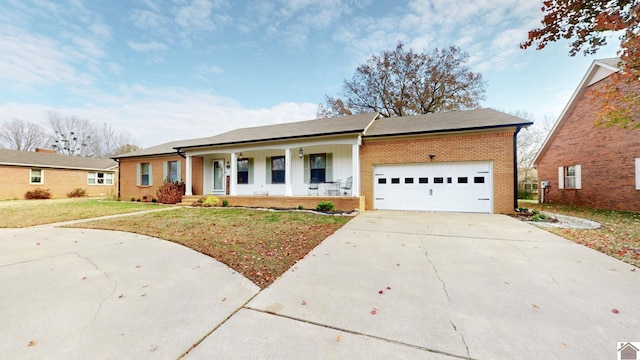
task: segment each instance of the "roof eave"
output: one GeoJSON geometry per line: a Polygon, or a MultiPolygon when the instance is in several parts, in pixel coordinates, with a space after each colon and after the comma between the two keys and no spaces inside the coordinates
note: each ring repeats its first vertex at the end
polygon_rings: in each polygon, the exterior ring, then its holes
{"type": "Polygon", "coordinates": [[[473,131],[484,130],[488,130],[502,128],[507,128],[514,127],[519,128],[531,126],[534,122],[527,122],[523,123],[505,124],[498,125],[482,126],[478,127],[456,128],[447,129],[429,130],[415,132],[393,133],[373,135],[367,135],[363,136],[364,139],[369,138],[389,137],[400,136],[406,136],[426,134],[448,133],[455,132],[473,131]]]}

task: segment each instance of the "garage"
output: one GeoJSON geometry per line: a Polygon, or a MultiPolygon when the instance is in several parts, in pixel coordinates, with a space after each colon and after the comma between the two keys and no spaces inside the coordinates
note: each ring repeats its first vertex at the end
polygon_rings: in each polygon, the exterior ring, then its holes
{"type": "Polygon", "coordinates": [[[465,162],[414,164],[380,165],[374,165],[374,208],[390,210],[411,210],[493,213],[493,190],[492,161],[471,161],[465,162]]]}

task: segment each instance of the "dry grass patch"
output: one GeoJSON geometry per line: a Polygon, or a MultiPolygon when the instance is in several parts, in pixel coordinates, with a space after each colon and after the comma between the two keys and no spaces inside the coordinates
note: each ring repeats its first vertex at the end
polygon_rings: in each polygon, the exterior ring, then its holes
{"type": "Polygon", "coordinates": [[[592,220],[603,225],[599,230],[550,228],[547,230],[565,238],[594,249],[640,268],[640,213],[590,209],[548,204],[542,205],[538,204],[525,203],[521,205],[530,209],[534,209],[592,220]]]}
{"type": "Polygon", "coordinates": [[[160,205],[148,203],[142,203],[118,201],[112,201],[92,199],[63,199],[59,200],[24,200],[0,202],[0,228],[9,228],[24,227],[81,219],[155,209],[160,205]]]}
{"type": "Polygon", "coordinates": [[[160,238],[178,243],[210,256],[232,268],[262,288],[266,287],[326,238],[351,219],[347,217],[331,216],[303,212],[287,211],[278,212],[246,209],[222,208],[183,208],[174,211],[149,213],[138,216],[125,217],[74,225],[74,227],[82,227],[132,232],[160,238]]]}

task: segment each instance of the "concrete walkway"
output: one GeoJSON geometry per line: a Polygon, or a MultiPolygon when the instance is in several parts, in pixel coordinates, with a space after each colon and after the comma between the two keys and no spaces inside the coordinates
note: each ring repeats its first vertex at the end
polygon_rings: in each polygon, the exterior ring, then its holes
{"type": "Polygon", "coordinates": [[[131,358],[176,359],[188,352],[185,359],[386,359],[390,358],[417,359],[585,358],[590,359],[615,358],[617,342],[640,341],[640,273],[634,267],[520,221],[501,215],[379,211],[362,213],[330,237],[262,293],[246,279],[208,257],[172,243],[140,235],[94,230],[44,227],[0,230],[0,283],[4,286],[0,302],[0,357],[27,359],[98,358],[131,358]]]}

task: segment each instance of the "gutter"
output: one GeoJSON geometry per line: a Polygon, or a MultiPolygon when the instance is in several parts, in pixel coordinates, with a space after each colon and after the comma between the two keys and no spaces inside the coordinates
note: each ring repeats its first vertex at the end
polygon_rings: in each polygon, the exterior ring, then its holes
{"type": "Polygon", "coordinates": [[[363,138],[376,138],[385,137],[406,136],[428,134],[449,133],[454,132],[475,131],[480,130],[497,129],[502,128],[517,127],[518,130],[523,127],[527,127],[533,124],[531,121],[527,123],[508,124],[500,125],[491,125],[476,127],[459,128],[445,129],[439,129],[420,131],[413,132],[393,133],[389,133],[373,135],[364,135],[363,138]]]}
{"type": "Polygon", "coordinates": [[[514,173],[514,212],[518,207],[518,181],[517,146],[517,136],[519,132],[523,127],[524,126],[517,126],[515,133],[514,131],[513,140],[513,151],[514,173]]]}

